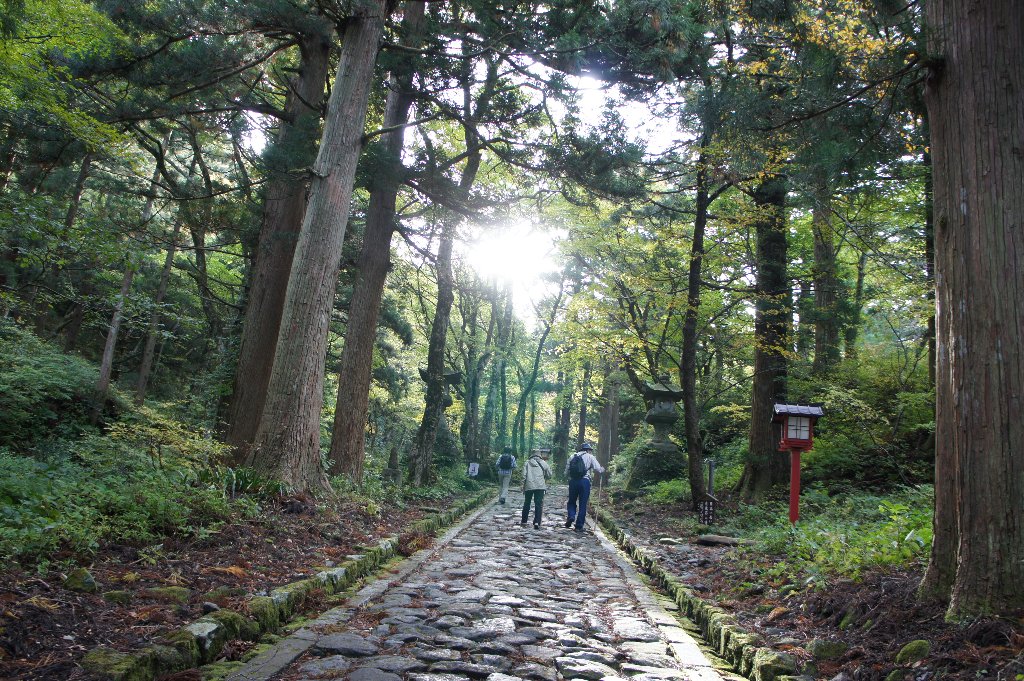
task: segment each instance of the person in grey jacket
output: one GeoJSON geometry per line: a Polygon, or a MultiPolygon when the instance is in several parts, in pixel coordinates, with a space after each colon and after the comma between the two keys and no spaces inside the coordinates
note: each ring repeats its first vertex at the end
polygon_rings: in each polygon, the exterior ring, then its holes
{"type": "Polygon", "coordinates": [[[547,461],[548,451],[534,450],[525,464],[523,478],[524,501],[522,511],[521,526],[526,526],[528,521],[531,498],[534,505],[534,518],[533,523],[534,529],[539,529],[541,525],[543,501],[548,479],[553,475],[547,461]]]}

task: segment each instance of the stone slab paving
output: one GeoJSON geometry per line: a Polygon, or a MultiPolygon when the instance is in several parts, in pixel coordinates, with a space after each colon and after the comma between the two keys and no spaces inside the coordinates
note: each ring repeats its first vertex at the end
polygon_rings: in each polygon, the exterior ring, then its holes
{"type": "Polygon", "coordinates": [[[345,679],[352,681],[557,681],[565,679],[656,681],[662,680],[717,681],[740,678],[716,670],[691,636],[663,606],[673,607],[646,588],[627,559],[588,521],[586,534],[563,528],[566,489],[551,489],[545,501],[546,518],[540,530],[518,525],[522,494],[510,493],[507,505],[492,504],[474,513],[428,548],[403,563],[398,571],[364,588],[344,605],[321,616],[228,677],[230,681],[345,679]]]}

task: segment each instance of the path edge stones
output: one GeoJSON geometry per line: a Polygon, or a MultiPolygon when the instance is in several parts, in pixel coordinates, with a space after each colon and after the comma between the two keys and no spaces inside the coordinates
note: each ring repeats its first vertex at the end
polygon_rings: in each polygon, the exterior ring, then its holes
{"type": "MultiPolygon", "coordinates": [[[[166,635],[162,641],[131,652],[120,652],[108,646],[97,646],[84,655],[81,662],[83,668],[96,676],[113,681],[152,681],[159,676],[195,668],[213,661],[228,642],[235,640],[257,641],[265,634],[273,634],[290,621],[312,592],[318,590],[333,595],[348,589],[360,579],[374,575],[396,555],[399,544],[398,537],[388,537],[337,567],[324,569],[311,577],[275,588],[266,596],[254,596],[248,603],[248,616],[229,610],[220,610],[206,615],[166,635]]],[[[495,490],[487,489],[445,511],[417,521],[406,530],[410,533],[433,536],[492,499],[495,490]]]]}
{"type": "Polygon", "coordinates": [[[591,508],[593,518],[635,564],[643,572],[679,606],[681,612],[699,627],[705,641],[719,657],[730,663],[736,672],[753,681],[802,681],[808,677],[801,676],[797,659],[791,655],[766,646],[763,638],[742,628],[733,616],[726,611],[702,599],[664,569],[647,549],[635,543],[629,534],[620,529],[613,516],[604,509],[591,508]]]}

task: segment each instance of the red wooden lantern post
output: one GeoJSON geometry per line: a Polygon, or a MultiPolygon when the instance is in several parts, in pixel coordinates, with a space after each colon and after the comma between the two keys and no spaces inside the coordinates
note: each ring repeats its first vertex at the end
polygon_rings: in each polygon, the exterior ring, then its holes
{"type": "Polygon", "coordinates": [[[815,422],[825,413],[820,405],[781,404],[776,402],[773,406],[773,423],[779,430],[779,441],[778,450],[782,452],[789,451],[791,456],[791,482],[789,520],[795,524],[799,517],[800,471],[800,453],[812,449],[815,422]]]}

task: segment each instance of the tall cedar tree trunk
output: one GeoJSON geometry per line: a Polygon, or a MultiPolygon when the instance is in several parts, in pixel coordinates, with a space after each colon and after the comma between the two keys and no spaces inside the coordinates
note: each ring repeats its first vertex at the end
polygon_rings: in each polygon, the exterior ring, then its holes
{"type": "Polygon", "coordinates": [[[209,281],[205,239],[208,227],[212,226],[213,196],[213,187],[211,174],[194,129],[190,136],[190,144],[203,181],[203,198],[198,201],[191,201],[186,204],[189,208],[187,222],[193,245],[195,264],[195,279],[202,309],[206,318],[209,338],[217,344],[219,349],[223,342],[220,318],[215,307],[215,301],[209,281]]]}
{"type": "MultiPolygon", "coordinates": [[[[96,390],[96,399],[90,419],[94,424],[99,422],[107,395],[113,370],[113,363],[119,331],[123,316],[124,305],[130,292],[137,266],[129,257],[126,263],[121,287],[109,324],[100,366],[96,390]]],[[[151,180],[148,197],[142,213],[141,227],[145,228],[152,218],[158,182],[160,178],[160,164],[158,163],[151,180]]],[[[165,137],[164,148],[168,142],[170,137],[165,137]]]]}
{"type": "Polygon", "coordinates": [[[491,458],[491,445],[494,440],[492,436],[498,399],[498,373],[503,351],[506,325],[506,312],[512,304],[511,295],[511,289],[506,289],[504,297],[504,305],[497,304],[497,297],[495,307],[492,311],[492,317],[497,319],[495,350],[496,356],[492,362],[487,396],[485,400],[483,416],[480,427],[480,452],[479,461],[488,462],[491,458]]]}
{"type": "MultiPolygon", "coordinates": [[[[930,153],[923,154],[923,163],[926,170],[924,187],[925,219],[925,236],[926,258],[925,263],[927,280],[930,285],[928,291],[928,300],[935,302],[935,233],[934,228],[933,173],[930,153]]],[[[936,360],[937,356],[936,337],[936,321],[933,307],[932,312],[928,319],[927,326],[928,356],[928,367],[929,383],[934,391],[936,383],[936,360]]]]}
{"type": "Polygon", "coordinates": [[[269,173],[265,188],[262,221],[249,283],[233,389],[227,417],[226,443],[231,446],[236,463],[244,461],[257,431],[266,400],[295,246],[304,216],[309,175],[300,167],[309,166],[315,155],[319,139],[320,105],[323,99],[328,72],[331,41],[327,35],[315,34],[302,37],[299,42],[301,59],[297,76],[291,83],[285,105],[285,115],[276,139],[266,155],[269,173]]]}
{"type": "MultiPolygon", "coordinates": [[[[426,404],[411,456],[412,469],[410,475],[413,486],[426,484],[439,423],[443,416],[447,394],[444,376],[444,352],[452,302],[454,298],[451,254],[458,218],[454,213],[447,217],[443,227],[437,262],[438,300],[432,325],[428,355],[426,404]]],[[[489,108],[498,80],[497,62],[489,61],[485,78],[474,108],[469,69],[470,59],[463,62],[462,80],[463,84],[463,131],[466,147],[466,160],[454,200],[459,203],[465,202],[480,170],[482,143],[475,125],[489,108]]],[[[467,42],[463,41],[464,52],[471,49],[467,42]]]]}
{"type": "MultiPolygon", "coordinates": [[[[353,481],[361,481],[365,456],[365,436],[375,337],[386,277],[390,266],[390,244],[396,225],[395,205],[403,169],[401,155],[404,144],[404,132],[413,100],[412,78],[415,65],[410,59],[404,59],[393,68],[387,97],[383,128],[391,131],[382,136],[379,163],[374,175],[356,281],[353,290],[340,365],[338,391],[329,458],[333,460],[332,474],[346,474],[353,481]]],[[[415,48],[420,44],[425,2],[408,2],[405,6],[402,27],[405,45],[415,48]]]]}
{"type": "Polygon", "coordinates": [[[772,176],[756,188],[752,194],[758,210],[756,222],[757,255],[755,333],[751,420],[749,432],[749,451],[739,486],[743,501],[756,503],[772,485],[784,481],[788,475],[788,456],[778,451],[771,424],[773,402],[786,400],[786,356],[791,305],[791,297],[787,275],[787,246],[785,216],[786,183],[782,177],[772,176]]]}
{"type": "Polygon", "coordinates": [[[155,350],[161,325],[161,309],[168,287],[182,224],[180,216],[175,219],[174,227],[163,265],[157,290],[153,302],[153,309],[150,319],[144,348],[137,379],[134,402],[138,407],[144,403],[149,381],[154,363],[155,350]]]}
{"type": "Polygon", "coordinates": [[[442,230],[436,262],[437,284],[437,298],[429,342],[426,375],[427,381],[424,411],[412,450],[410,478],[413,486],[421,486],[428,482],[433,450],[440,422],[444,418],[445,400],[448,391],[445,382],[444,352],[451,309],[454,299],[452,267],[451,261],[456,221],[455,216],[448,216],[442,230]]]}
{"type": "MultiPolygon", "coordinates": [[[[69,352],[76,346],[78,338],[85,316],[85,306],[84,299],[92,290],[90,275],[88,271],[84,273],[85,280],[76,298],[72,303],[67,322],[64,327],[64,352],[69,352]]],[[[68,241],[79,212],[86,182],[90,175],[93,159],[93,154],[89,153],[83,158],[80,168],[65,215],[63,233],[63,241],[68,241]]]]}
{"type": "Polygon", "coordinates": [[[1024,107],[1020,106],[1024,85],[1024,6],[1016,0],[934,0],[925,6],[934,63],[926,88],[934,174],[936,317],[938,349],[936,399],[936,503],[931,560],[922,586],[924,594],[949,600],[948,616],[961,620],[981,614],[1008,614],[1024,606],[1024,421],[1021,417],[1024,386],[1024,245],[1021,239],[1024,217],[1024,156],[1024,107]]]}
{"type": "Polygon", "coordinates": [[[559,394],[555,409],[556,421],[552,442],[552,457],[556,475],[561,476],[568,459],[569,437],[571,423],[573,387],[571,379],[565,384],[562,384],[567,378],[563,371],[558,371],[559,394]]]}
{"type": "Polygon", "coordinates": [[[813,212],[812,225],[814,240],[814,335],[815,343],[812,373],[819,375],[828,373],[838,365],[840,357],[840,347],[839,342],[840,322],[837,305],[838,281],[835,240],[831,220],[831,197],[826,188],[820,188],[813,212]]]}
{"type": "Polygon", "coordinates": [[[682,347],[679,374],[680,386],[683,393],[683,416],[687,450],[688,473],[693,509],[704,498],[705,490],[703,471],[703,444],[699,426],[702,415],[698,400],[696,383],[697,375],[696,359],[698,348],[697,326],[701,296],[701,277],[704,252],[704,241],[710,205],[714,198],[709,194],[706,158],[703,149],[709,142],[710,136],[706,134],[702,139],[702,151],[698,161],[694,228],[688,272],[687,307],[684,315],[682,347]]]}
{"type": "Polygon", "coordinates": [[[536,349],[530,373],[526,376],[526,380],[521,386],[516,415],[514,423],[519,424],[519,432],[518,451],[525,452],[525,436],[526,414],[528,401],[533,392],[539,372],[539,367],[546,341],[554,325],[564,292],[564,279],[560,284],[560,288],[552,304],[550,315],[548,319],[542,321],[544,327],[536,349]]]}
{"type": "Polygon", "coordinates": [[[499,311],[497,287],[492,287],[491,292],[489,322],[482,350],[477,349],[476,327],[480,305],[479,297],[475,301],[469,325],[471,336],[464,369],[465,373],[465,416],[460,428],[462,437],[464,456],[467,462],[482,462],[481,453],[480,403],[482,379],[492,353],[491,347],[499,311]]]}
{"type": "Polygon", "coordinates": [[[576,446],[577,450],[586,440],[587,424],[587,416],[590,384],[591,378],[591,365],[586,362],[581,385],[581,391],[579,409],[579,415],[576,446]]]}
{"type": "MultiPolygon", "coordinates": [[[[502,452],[507,440],[507,411],[505,407],[504,378],[507,366],[507,359],[510,349],[512,334],[513,308],[512,287],[507,287],[505,293],[505,303],[497,333],[496,348],[497,355],[493,364],[488,402],[485,406],[485,423],[482,429],[483,436],[489,442],[493,440],[497,452],[502,452]],[[495,437],[491,437],[491,430],[496,420],[498,425],[495,437]]],[[[490,451],[483,460],[487,461],[490,457],[490,451]]]]}
{"type": "Polygon", "coordinates": [[[294,254],[265,405],[249,461],[253,467],[264,474],[281,480],[296,492],[330,490],[330,486],[320,462],[320,424],[328,333],[357,163],[362,145],[363,131],[374,66],[388,9],[388,0],[374,0],[354,6],[356,11],[347,21],[337,73],[330,99],[321,144],[312,172],[311,192],[294,254]]]}
{"type": "Polygon", "coordinates": [[[862,252],[858,260],[851,316],[844,331],[844,359],[853,361],[857,359],[857,346],[862,316],[867,260],[867,252],[862,252]]]}
{"type": "Polygon", "coordinates": [[[609,465],[619,451],[619,429],[621,380],[621,375],[617,367],[611,366],[605,376],[602,405],[599,415],[599,431],[597,449],[597,459],[605,469],[604,479],[607,480],[609,473],[609,465]]]}

